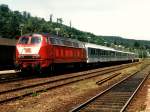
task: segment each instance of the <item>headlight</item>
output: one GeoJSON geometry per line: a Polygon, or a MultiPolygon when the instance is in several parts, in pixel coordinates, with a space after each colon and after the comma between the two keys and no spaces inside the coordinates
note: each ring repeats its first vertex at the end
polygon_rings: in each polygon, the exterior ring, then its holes
{"type": "Polygon", "coordinates": [[[18,58],[24,58],[24,56],[23,55],[19,55],[18,58]]]}

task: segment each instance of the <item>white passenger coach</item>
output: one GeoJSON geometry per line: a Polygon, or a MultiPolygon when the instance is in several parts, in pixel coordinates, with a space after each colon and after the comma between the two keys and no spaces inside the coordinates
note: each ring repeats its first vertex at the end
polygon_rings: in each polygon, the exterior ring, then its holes
{"type": "Polygon", "coordinates": [[[135,53],[127,52],[116,50],[112,48],[107,47],[94,44],[89,43],[85,43],[85,47],[87,55],[87,63],[93,63],[102,62],[106,62],[121,61],[134,61],[134,60],[136,56],[136,54],[135,53]]]}

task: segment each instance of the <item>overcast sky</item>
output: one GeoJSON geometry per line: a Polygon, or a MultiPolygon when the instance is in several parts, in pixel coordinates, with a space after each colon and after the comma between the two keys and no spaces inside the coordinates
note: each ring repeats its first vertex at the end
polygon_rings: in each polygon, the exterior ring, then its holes
{"type": "Polygon", "coordinates": [[[49,15],[53,13],[54,21],[56,21],[56,18],[63,18],[64,22],[64,24],[69,25],[69,21],[71,20],[72,24],[72,26],[80,30],[89,32],[93,33],[97,35],[121,36],[125,38],[128,38],[144,40],[150,40],[150,0],[0,0],[0,4],[5,4],[9,5],[9,8],[13,10],[25,11],[30,12],[32,16],[36,16],[44,18],[49,21],[49,15]]]}

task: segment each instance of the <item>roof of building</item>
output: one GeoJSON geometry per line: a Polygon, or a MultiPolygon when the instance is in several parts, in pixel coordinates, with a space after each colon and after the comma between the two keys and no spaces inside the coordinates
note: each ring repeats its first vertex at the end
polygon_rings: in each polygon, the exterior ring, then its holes
{"type": "Polygon", "coordinates": [[[17,41],[16,39],[9,39],[0,37],[0,45],[9,46],[15,46],[17,41]]]}

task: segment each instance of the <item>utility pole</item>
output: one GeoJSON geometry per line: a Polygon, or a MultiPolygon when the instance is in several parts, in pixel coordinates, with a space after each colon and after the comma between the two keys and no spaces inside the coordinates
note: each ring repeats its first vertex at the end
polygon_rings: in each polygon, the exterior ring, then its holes
{"type": "Polygon", "coordinates": [[[91,37],[87,37],[88,41],[89,44],[91,37]]]}
{"type": "Polygon", "coordinates": [[[72,28],[72,24],[70,19],[70,28],[72,28]]]}
{"type": "Polygon", "coordinates": [[[52,24],[53,19],[52,21],[53,17],[53,14],[50,14],[50,21],[52,24]]]}
{"type": "Polygon", "coordinates": [[[57,18],[57,23],[58,23],[62,24],[63,23],[63,19],[61,18],[57,18]]]}
{"type": "Polygon", "coordinates": [[[20,31],[22,37],[23,34],[23,30],[24,24],[20,24],[19,28],[20,26],[20,31]]]}
{"type": "Polygon", "coordinates": [[[55,28],[55,29],[57,36],[58,36],[60,29],[61,28],[55,28]]]}

